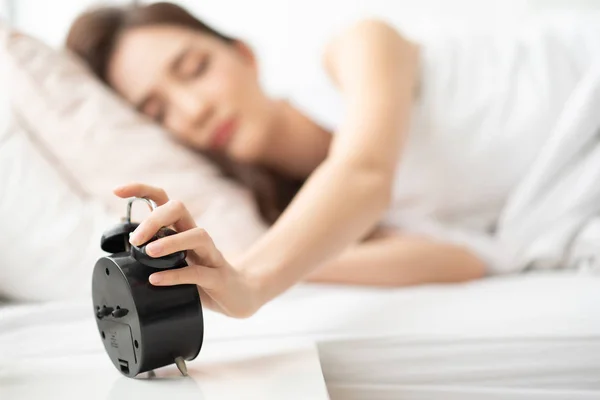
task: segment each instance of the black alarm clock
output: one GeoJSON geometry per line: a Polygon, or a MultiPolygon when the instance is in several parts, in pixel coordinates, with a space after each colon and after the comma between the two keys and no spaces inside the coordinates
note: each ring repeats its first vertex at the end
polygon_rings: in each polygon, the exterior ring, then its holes
{"type": "Polygon", "coordinates": [[[162,237],[175,234],[174,230],[164,227],[151,239],[139,247],[130,245],[129,236],[139,224],[131,222],[131,211],[134,200],[144,200],[153,211],[158,205],[150,199],[134,197],[128,200],[126,217],[122,222],[103,234],[101,240],[101,248],[111,254],[97,260],[93,271],[92,286],[93,310],[101,340],[110,359],[117,370],[127,377],[134,378],[139,374],[175,363],[183,375],[187,375],[186,360],[194,360],[201,350],[204,333],[202,306],[196,285],[154,286],[149,281],[149,276],[158,270],[178,269],[187,266],[185,252],[179,252],[154,259],[145,253],[145,245],[162,237]]]}

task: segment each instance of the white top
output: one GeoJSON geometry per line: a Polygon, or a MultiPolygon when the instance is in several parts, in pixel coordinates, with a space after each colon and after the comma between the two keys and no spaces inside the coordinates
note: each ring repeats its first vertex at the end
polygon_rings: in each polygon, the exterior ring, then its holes
{"type": "MultiPolygon", "coordinates": [[[[498,270],[503,258],[494,247],[494,226],[508,197],[535,159],[560,113],[561,108],[592,59],[600,53],[600,20],[585,27],[543,21],[513,33],[471,33],[449,32],[422,40],[420,89],[413,110],[411,124],[395,177],[393,204],[381,223],[407,231],[423,233],[442,239],[468,245],[486,261],[491,271],[498,270]]],[[[343,116],[342,98],[319,67],[307,71],[308,79],[292,91],[291,101],[301,110],[334,132],[343,116]]]]}

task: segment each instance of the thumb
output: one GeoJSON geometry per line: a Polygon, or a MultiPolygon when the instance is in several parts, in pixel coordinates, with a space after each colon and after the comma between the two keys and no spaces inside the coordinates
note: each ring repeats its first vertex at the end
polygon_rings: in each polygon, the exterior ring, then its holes
{"type": "Polygon", "coordinates": [[[218,278],[219,271],[215,268],[198,265],[193,265],[177,269],[155,273],[149,277],[150,283],[157,286],[167,286],[187,284],[194,284],[206,289],[214,289],[218,283],[219,276],[218,278]]]}

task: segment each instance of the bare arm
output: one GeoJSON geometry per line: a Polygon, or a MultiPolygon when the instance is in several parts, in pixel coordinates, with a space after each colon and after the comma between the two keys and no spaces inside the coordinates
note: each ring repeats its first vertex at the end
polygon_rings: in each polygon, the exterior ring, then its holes
{"type": "Polygon", "coordinates": [[[303,278],[317,267],[332,259],[349,246],[365,236],[374,228],[389,205],[393,178],[404,140],[416,78],[417,62],[417,49],[386,25],[373,20],[359,24],[335,39],[326,51],[325,65],[346,99],[347,116],[325,160],[309,178],[303,188],[272,228],[246,253],[232,262],[224,258],[206,231],[196,225],[189,212],[181,202],[170,200],[164,190],[139,183],[130,184],[115,189],[115,194],[124,198],[133,196],[152,198],[159,206],[140,225],[130,238],[131,244],[140,245],[148,240],[163,226],[174,225],[179,233],[158,240],[148,245],[147,253],[154,258],[186,249],[189,266],[155,273],[150,276],[150,282],[155,285],[196,284],[204,306],[231,316],[248,318],[264,304],[303,278]]]}
{"type": "Polygon", "coordinates": [[[485,271],[485,265],[483,261],[469,250],[463,247],[452,244],[440,242],[422,237],[405,235],[399,232],[389,231],[375,235],[364,242],[350,247],[337,257],[323,264],[308,275],[307,280],[314,282],[396,287],[432,283],[454,283],[467,281],[484,277],[485,271]]]}
{"type": "Polygon", "coordinates": [[[300,280],[315,268],[367,234],[379,220],[389,205],[394,171],[400,155],[409,117],[413,91],[416,82],[417,54],[415,46],[402,38],[395,30],[378,21],[365,21],[356,25],[333,40],[325,53],[325,66],[344,96],[347,116],[333,142],[328,157],[315,171],[287,209],[269,231],[246,253],[237,260],[236,265],[256,277],[266,302],[275,297],[300,280]]]}

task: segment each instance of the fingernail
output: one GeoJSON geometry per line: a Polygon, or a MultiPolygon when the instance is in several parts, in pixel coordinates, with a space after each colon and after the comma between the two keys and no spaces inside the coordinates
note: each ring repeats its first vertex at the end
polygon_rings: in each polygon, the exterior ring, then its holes
{"type": "Polygon", "coordinates": [[[130,234],[129,241],[132,245],[136,246],[140,244],[141,244],[139,232],[135,231],[131,233],[130,234]]]}
{"type": "Polygon", "coordinates": [[[162,281],[162,277],[161,276],[157,274],[154,274],[149,277],[150,283],[155,284],[157,284],[161,282],[162,281]]]}
{"type": "Polygon", "coordinates": [[[162,245],[158,242],[152,242],[146,246],[146,250],[147,254],[152,255],[150,256],[158,255],[162,249],[162,245]]]}

